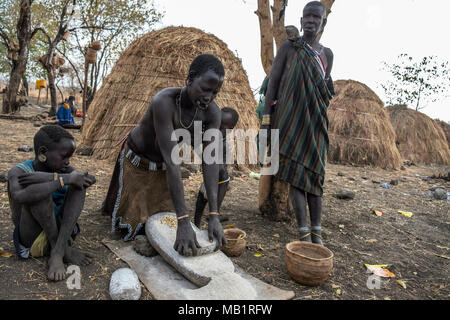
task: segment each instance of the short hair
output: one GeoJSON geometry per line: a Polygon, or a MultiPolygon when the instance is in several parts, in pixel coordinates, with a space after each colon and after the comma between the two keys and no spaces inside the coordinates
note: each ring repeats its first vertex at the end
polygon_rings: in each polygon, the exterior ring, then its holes
{"type": "Polygon", "coordinates": [[[75,100],[75,97],[73,96],[69,96],[68,101],[75,100]]]}
{"type": "Polygon", "coordinates": [[[188,76],[188,80],[192,80],[210,70],[211,70],[221,77],[224,77],[225,71],[222,62],[218,58],[211,54],[201,54],[194,59],[191,64],[189,70],[188,76]]]}
{"type": "Polygon", "coordinates": [[[289,25],[285,27],[286,33],[289,39],[299,38],[298,37],[300,36],[298,28],[293,25],[289,25]]]}
{"type": "Polygon", "coordinates": [[[303,10],[304,11],[307,7],[314,6],[320,6],[323,10],[323,16],[325,16],[326,12],[326,8],[324,4],[322,2],[318,1],[310,1],[312,2],[308,2],[305,6],[303,10]]]}
{"type": "Polygon", "coordinates": [[[230,107],[225,107],[221,109],[222,114],[223,113],[227,113],[231,115],[232,119],[232,127],[234,128],[237,123],[239,119],[239,115],[237,111],[234,109],[230,107]]]}
{"type": "Polygon", "coordinates": [[[74,140],[74,137],[65,129],[58,125],[48,125],[41,127],[39,131],[35,134],[34,139],[34,149],[37,157],[39,149],[41,146],[45,146],[50,149],[53,148],[54,144],[58,143],[64,138],[74,140]]]}

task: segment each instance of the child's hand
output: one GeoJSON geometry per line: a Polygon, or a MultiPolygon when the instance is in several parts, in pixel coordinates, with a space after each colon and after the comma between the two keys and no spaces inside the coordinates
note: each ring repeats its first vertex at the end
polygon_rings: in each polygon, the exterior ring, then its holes
{"type": "Polygon", "coordinates": [[[88,188],[89,187],[96,182],[94,177],[90,175],[89,175],[87,171],[83,172],[82,171],[74,170],[69,175],[69,184],[72,185],[78,189],[88,188]]]}

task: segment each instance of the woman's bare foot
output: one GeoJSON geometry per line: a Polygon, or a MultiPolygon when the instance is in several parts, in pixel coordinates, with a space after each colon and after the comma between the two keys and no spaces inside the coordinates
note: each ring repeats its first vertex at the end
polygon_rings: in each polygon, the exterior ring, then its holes
{"type": "Polygon", "coordinates": [[[66,249],[64,257],[64,261],[67,263],[81,266],[85,266],[91,263],[93,257],[89,254],[69,246],[67,246],[66,249]]]}
{"type": "Polygon", "coordinates": [[[49,268],[47,274],[48,279],[52,281],[60,281],[65,279],[66,277],[66,271],[64,266],[63,259],[62,255],[56,254],[51,254],[51,255],[48,262],[49,268]]]}

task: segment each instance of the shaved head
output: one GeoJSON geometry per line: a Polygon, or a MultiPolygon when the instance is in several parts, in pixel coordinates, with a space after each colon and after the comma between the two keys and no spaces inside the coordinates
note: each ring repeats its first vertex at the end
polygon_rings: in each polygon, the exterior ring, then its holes
{"type": "Polygon", "coordinates": [[[317,6],[321,8],[322,10],[323,16],[325,16],[326,12],[326,8],[323,3],[322,3],[319,1],[312,1],[308,3],[307,3],[304,8],[303,11],[305,11],[305,9],[313,6],[317,6]]]}

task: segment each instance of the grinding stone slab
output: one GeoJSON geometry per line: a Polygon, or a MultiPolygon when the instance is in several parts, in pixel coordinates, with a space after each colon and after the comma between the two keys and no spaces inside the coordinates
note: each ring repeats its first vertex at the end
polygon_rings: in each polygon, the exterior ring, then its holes
{"type": "MultiPolygon", "coordinates": [[[[265,283],[258,279],[248,274],[236,265],[234,275],[241,278],[239,283],[232,282],[225,284],[213,279],[210,284],[202,287],[197,286],[191,282],[169,265],[164,260],[161,256],[145,257],[138,254],[133,250],[132,244],[118,240],[103,240],[104,244],[121,259],[127,263],[136,273],[141,281],[147,288],[155,299],[160,300],[189,300],[193,299],[202,300],[234,300],[238,299],[245,300],[288,300],[293,298],[295,294],[291,291],[283,290],[265,283]],[[251,286],[253,290],[250,295],[245,296],[246,291],[238,292],[242,281],[246,281],[246,285],[251,286]]],[[[231,281],[237,279],[229,277],[231,281]]]]}
{"type": "Polygon", "coordinates": [[[165,216],[176,218],[176,214],[169,212],[162,212],[149,217],[145,225],[145,232],[150,243],[153,247],[164,259],[169,264],[193,283],[199,286],[204,286],[208,284],[213,277],[217,277],[224,274],[233,274],[235,269],[231,260],[220,250],[213,252],[217,244],[217,239],[212,243],[209,242],[207,230],[201,230],[191,223],[192,228],[196,234],[197,240],[202,248],[199,251],[200,255],[194,256],[182,256],[173,248],[176,238],[176,225],[172,226],[165,222],[165,216]]]}

